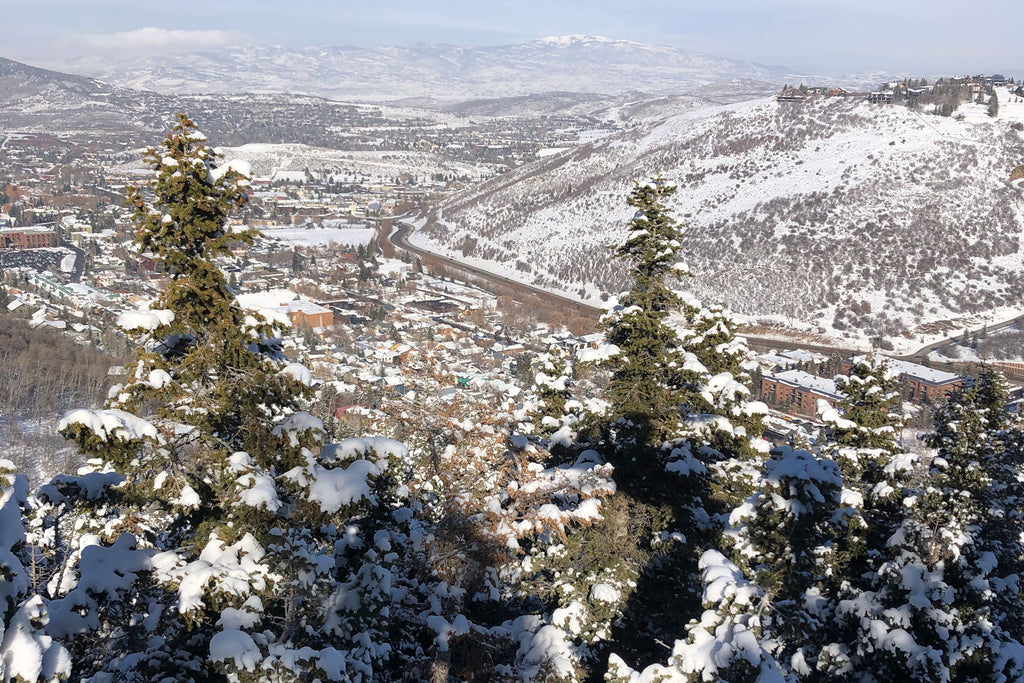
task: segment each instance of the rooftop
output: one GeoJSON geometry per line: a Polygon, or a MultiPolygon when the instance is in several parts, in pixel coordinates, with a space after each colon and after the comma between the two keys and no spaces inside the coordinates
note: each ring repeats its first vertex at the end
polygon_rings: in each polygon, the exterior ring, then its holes
{"type": "Polygon", "coordinates": [[[842,396],[836,386],[834,380],[819,377],[800,370],[788,370],[781,373],[766,375],[771,378],[781,382],[839,400],[842,396]]]}
{"type": "MultiPolygon", "coordinates": [[[[883,360],[890,369],[904,376],[935,385],[942,385],[957,381],[961,378],[957,374],[926,367],[918,364],[882,356],[883,360]]],[[[867,357],[862,355],[852,358],[854,363],[859,363],[867,357]]]]}

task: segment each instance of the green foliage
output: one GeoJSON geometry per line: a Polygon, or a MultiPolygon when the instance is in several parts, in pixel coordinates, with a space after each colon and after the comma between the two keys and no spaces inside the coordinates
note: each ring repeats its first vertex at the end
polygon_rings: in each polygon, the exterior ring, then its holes
{"type": "Polygon", "coordinates": [[[633,286],[620,302],[621,310],[607,325],[607,340],[621,349],[611,362],[613,372],[609,387],[613,419],[621,420],[623,444],[641,449],[658,446],[678,431],[682,378],[678,336],[666,323],[667,316],[681,305],[679,297],[668,287],[667,278],[684,273],[677,268],[681,231],[664,202],[677,190],[661,181],[635,186],[626,203],[637,210],[629,225],[629,233],[625,242],[615,250],[616,256],[630,262],[633,286]]]}
{"type": "Polygon", "coordinates": [[[904,422],[900,409],[899,377],[874,356],[870,354],[864,361],[854,364],[848,376],[836,376],[836,387],[844,397],[839,403],[844,419],[854,424],[832,425],[831,430],[832,439],[840,446],[858,449],[879,449],[890,454],[898,451],[897,439],[904,422]]]}

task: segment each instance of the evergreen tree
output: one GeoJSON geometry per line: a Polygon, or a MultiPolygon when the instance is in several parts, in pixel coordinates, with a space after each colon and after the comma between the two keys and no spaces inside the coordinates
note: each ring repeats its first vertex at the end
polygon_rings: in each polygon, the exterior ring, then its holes
{"type": "Polygon", "coordinates": [[[846,634],[847,654],[855,669],[871,671],[881,680],[953,681],[1020,680],[1024,673],[1024,650],[1020,638],[1020,597],[1018,583],[1021,553],[1019,521],[1010,522],[1014,530],[1005,529],[1020,501],[995,487],[992,465],[1007,457],[988,425],[998,426],[1001,420],[983,404],[1000,393],[996,386],[982,387],[970,380],[935,411],[935,430],[926,440],[937,452],[924,487],[902,499],[905,517],[893,535],[869,549],[876,556],[866,575],[866,587],[840,603],[839,612],[856,627],[856,634],[846,634]]]}
{"type": "Polygon", "coordinates": [[[682,301],[666,284],[669,277],[687,274],[679,264],[681,230],[663,202],[675,193],[676,188],[658,180],[634,187],[626,203],[637,209],[629,224],[626,242],[615,250],[615,255],[630,262],[633,286],[621,300],[619,308],[606,322],[608,341],[619,348],[619,353],[611,359],[612,376],[609,386],[612,415],[619,430],[619,443],[637,454],[652,447],[656,449],[678,431],[683,369],[678,349],[680,342],[675,332],[667,323],[668,315],[678,309],[682,301]]]}
{"type": "Polygon", "coordinates": [[[572,395],[569,389],[572,371],[570,360],[562,349],[556,345],[551,345],[546,353],[542,354],[537,358],[538,370],[533,378],[540,403],[535,419],[540,423],[541,430],[549,432],[561,426],[561,421],[566,413],[566,404],[572,395]]]}

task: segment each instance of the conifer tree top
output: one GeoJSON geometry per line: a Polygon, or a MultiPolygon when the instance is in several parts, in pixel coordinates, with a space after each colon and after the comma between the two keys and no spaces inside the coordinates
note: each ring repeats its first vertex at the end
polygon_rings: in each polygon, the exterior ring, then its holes
{"type": "Polygon", "coordinates": [[[138,188],[130,188],[127,201],[135,208],[136,241],[143,249],[152,251],[163,260],[168,270],[177,277],[188,271],[195,259],[208,259],[227,254],[229,240],[252,242],[255,233],[251,231],[230,232],[226,228],[227,219],[231,212],[245,203],[249,181],[242,173],[221,163],[221,156],[206,145],[206,138],[184,113],[179,113],[175,125],[161,144],[162,149],[150,148],[143,157],[158,174],[152,188],[155,196],[149,206],[138,188]]]}
{"type": "Polygon", "coordinates": [[[629,231],[626,241],[615,250],[616,256],[630,260],[633,265],[631,272],[636,285],[627,298],[653,300],[648,298],[654,289],[663,290],[658,295],[669,297],[659,303],[660,310],[669,305],[679,305],[676,297],[670,294],[664,284],[665,278],[671,275],[679,276],[690,275],[678,262],[682,230],[672,216],[672,211],[662,202],[676,193],[676,187],[659,178],[645,184],[637,184],[627,198],[627,204],[637,209],[628,226],[629,231]]]}

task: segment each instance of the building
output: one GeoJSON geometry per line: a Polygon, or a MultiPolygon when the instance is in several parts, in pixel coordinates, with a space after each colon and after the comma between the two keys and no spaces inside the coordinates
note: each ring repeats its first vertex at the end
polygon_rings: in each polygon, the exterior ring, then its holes
{"type": "MultiPolygon", "coordinates": [[[[906,400],[915,403],[932,403],[943,398],[948,394],[959,388],[962,384],[960,376],[954,373],[934,369],[910,362],[898,360],[886,357],[881,357],[889,368],[900,375],[902,390],[906,400]]],[[[847,375],[854,365],[863,361],[867,357],[861,354],[844,363],[843,370],[847,375]]]]}
{"type": "Polygon", "coordinates": [[[783,411],[810,417],[816,417],[818,400],[824,400],[834,408],[843,397],[839,392],[833,380],[820,377],[798,370],[787,370],[779,373],[763,375],[761,383],[761,399],[783,411]]]}
{"type": "Polygon", "coordinates": [[[27,227],[23,228],[12,228],[0,229],[0,248],[8,248],[25,249],[55,247],[59,246],[59,240],[57,232],[51,228],[45,227],[27,227]]]}
{"type": "Polygon", "coordinates": [[[294,301],[287,305],[286,313],[293,326],[300,328],[304,327],[313,328],[331,327],[334,323],[332,309],[311,302],[301,301],[294,301]]]}
{"type": "Polygon", "coordinates": [[[786,88],[776,96],[777,102],[802,102],[808,100],[808,94],[797,88],[786,88]]]}

